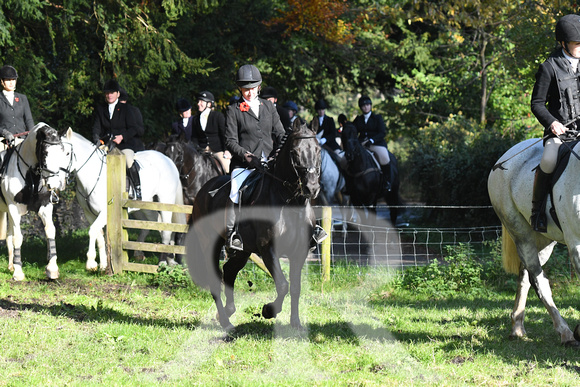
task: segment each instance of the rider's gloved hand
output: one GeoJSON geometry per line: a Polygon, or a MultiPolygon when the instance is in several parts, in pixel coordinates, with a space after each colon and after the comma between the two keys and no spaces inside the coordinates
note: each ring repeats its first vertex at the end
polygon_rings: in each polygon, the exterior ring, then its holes
{"type": "Polygon", "coordinates": [[[244,155],[245,159],[248,164],[249,167],[253,169],[261,169],[262,167],[262,165],[260,159],[251,153],[250,154],[249,152],[244,155]]]}
{"type": "Polygon", "coordinates": [[[4,138],[6,142],[9,146],[13,144],[15,139],[13,134],[9,131],[6,129],[2,129],[1,133],[0,133],[4,138]]]}

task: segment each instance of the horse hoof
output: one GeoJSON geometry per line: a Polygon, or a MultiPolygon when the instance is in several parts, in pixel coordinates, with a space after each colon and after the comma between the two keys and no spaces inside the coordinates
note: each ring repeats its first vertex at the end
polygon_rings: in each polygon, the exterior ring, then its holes
{"type": "Polygon", "coordinates": [[[574,340],[570,340],[572,341],[568,341],[564,343],[563,343],[565,347],[570,348],[580,348],[580,341],[574,340]]]}
{"type": "Polygon", "coordinates": [[[25,276],[20,265],[14,265],[14,269],[13,278],[14,281],[23,281],[25,278],[25,276]]]}
{"type": "Polygon", "coordinates": [[[59,271],[57,268],[56,270],[52,269],[52,270],[47,267],[47,268],[45,271],[45,273],[48,279],[51,280],[55,280],[59,278],[59,271]]]}
{"type": "Polygon", "coordinates": [[[98,269],[98,265],[97,265],[96,261],[87,261],[86,266],[86,271],[90,272],[94,272],[98,269]]]}
{"type": "Polygon", "coordinates": [[[267,319],[275,318],[277,314],[274,309],[274,306],[270,304],[267,304],[263,306],[262,312],[262,316],[267,319]]]}

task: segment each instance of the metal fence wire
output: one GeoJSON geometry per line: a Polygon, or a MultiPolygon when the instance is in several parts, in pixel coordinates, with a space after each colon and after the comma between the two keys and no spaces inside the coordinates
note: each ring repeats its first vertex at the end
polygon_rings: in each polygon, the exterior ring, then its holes
{"type": "MultiPolygon", "coordinates": [[[[334,207],[332,212],[331,253],[332,266],[338,263],[366,266],[384,266],[394,268],[402,268],[423,265],[430,263],[435,259],[440,261],[448,254],[447,249],[451,246],[468,243],[473,253],[483,258],[489,255],[490,248],[488,242],[496,242],[501,236],[501,225],[446,228],[427,228],[413,227],[404,222],[394,226],[388,221],[388,213],[386,209],[379,210],[376,217],[373,213],[366,213],[361,209],[354,210],[334,207]]],[[[320,249],[316,249],[309,255],[308,264],[320,263],[320,249]]],[[[415,209],[423,209],[414,205],[415,209]]]]}

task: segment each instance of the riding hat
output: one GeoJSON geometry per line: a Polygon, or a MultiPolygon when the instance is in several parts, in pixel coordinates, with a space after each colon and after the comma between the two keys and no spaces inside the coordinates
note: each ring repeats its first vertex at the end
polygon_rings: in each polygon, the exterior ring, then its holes
{"type": "Polygon", "coordinates": [[[206,102],[211,102],[212,104],[215,100],[214,96],[211,92],[207,91],[203,91],[197,94],[197,100],[202,100],[206,102]]]}
{"type": "Polygon", "coordinates": [[[118,82],[116,80],[112,79],[109,80],[104,83],[103,91],[106,92],[118,92],[120,91],[120,87],[118,82]]]}
{"type": "Polygon", "coordinates": [[[261,90],[261,97],[266,99],[269,98],[273,98],[277,99],[278,98],[276,89],[275,88],[271,86],[267,86],[261,90]]]}
{"type": "Polygon", "coordinates": [[[298,111],[298,107],[296,103],[292,101],[288,101],[284,103],[283,107],[290,110],[294,110],[296,112],[298,111]]]}
{"type": "Polygon", "coordinates": [[[253,65],[248,64],[241,66],[238,70],[236,79],[236,83],[238,87],[248,88],[254,88],[258,86],[262,83],[262,77],[259,70],[253,65]]]}
{"type": "Polygon", "coordinates": [[[320,110],[329,108],[328,107],[328,106],[324,100],[325,99],[319,99],[315,104],[315,110],[320,110]]]}
{"type": "Polygon", "coordinates": [[[580,42],[580,15],[572,14],[561,17],[557,23],[555,31],[556,40],[562,42],[580,42]]]}
{"type": "Polygon", "coordinates": [[[181,98],[177,100],[176,105],[176,110],[181,113],[191,109],[193,107],[192,106],[188,100],[183,98],[181,98]]]}
{"type": "Polygon", "coordinates": [[[372,101],[369,96],[363,96],[361,97],[360,97],[358,102],[359,108],[366,104],[368,104],[372,105],[372,101]]]}
{"type": "Polygon", "coordinates": [[[0,79],[16,79],[19,77],[15,68],[9,65],[6,65],[1,68],[0,69],[0,79]]]}

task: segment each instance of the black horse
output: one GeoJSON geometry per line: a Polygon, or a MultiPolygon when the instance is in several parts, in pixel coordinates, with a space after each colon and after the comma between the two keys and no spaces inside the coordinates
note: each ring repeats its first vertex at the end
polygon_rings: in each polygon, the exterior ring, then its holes
{"type": "Polygon", "coordinates": [[[225,174],[222,165],[212,153],[198,150],[190,142],[186,142],[181,138],[176,136],[172,136],[164,143],[159,143],[155,145],[155,149],[163,153],[173,161],[179,171],[184,194],[184,204],[191,205],[201,187],[212,178],[218,176],[225,174]]]}
{"type": "Polygon", "coordinates": [[[257,170],[247,178],[246,182],[254,180],[253,189],[242,187],[241,202],[237,230],[244,242],[244,251],[227,251],[228,259],[223,266],[223,281],[225,286],[226,302],[224,307],[221,298],[222,273],[219,266],[221,248],[225,242],[225,210],[230,192],[230,176],[215,177],[200,189],[194,202],[190,230],[187,237],[187,260],[190,273],[195,283],[210,290],[216,304],[221,326],[227,330],[233,329],[229,318],[235,311],[233,292],[235,280],[238,273],[246,264],[251,253],[255,252],[262,258],[276,285],[277,297],[274,301],[263,306],[262,315],[266,318],[274,318],[281,310],[284,297],[288,293],[289,285],[280,266],[279,259],[281,255],[288,257],[290,266],[291,326],[301,328],[298,305],[301,288],[301,272],[310,247],[315,218],[310,202],[320,192],[320,148],[314,132],[305,125],[297,124],[287,136],[270,168],[261,171],[257,170]]]}
{"type": "Polygon", "coordinates": [[[364,206],[376,211],[376,206],[379,199],[383,198],[389,207],[390,219],[393,226],[396,225],[397,218],[399,214],[399,206],[401,202],[399,191],[400,184],[398,166],[398,162],[395,156],[389,151],[391,170],[391,191],[385,190],[385,178],[378,163],[368,148],[362,145],[358,138],[358,134],[355,126],[348,121],[344,126],[341,132],[341,137],[347,163],[347,168],[345,176],[347,192],[350,194],[351,202],[354,206],[364,206]]]}

